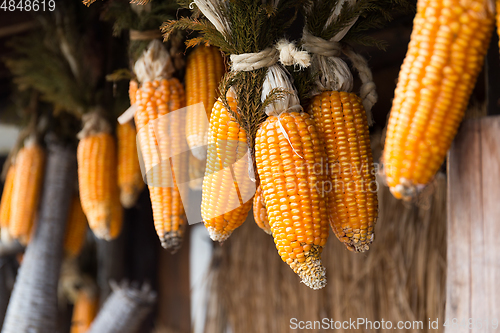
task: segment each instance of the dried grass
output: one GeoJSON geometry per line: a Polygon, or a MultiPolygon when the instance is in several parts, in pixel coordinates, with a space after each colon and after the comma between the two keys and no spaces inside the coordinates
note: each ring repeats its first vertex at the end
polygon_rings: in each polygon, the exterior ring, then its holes
{"type": "MultiPolygon", "coordinates": [[[[410,204],[394,199],[387,188],[381,184],[379,194],[380,216],[376,226],[376,238],[370,250],[365,254],[350,253],[332,234],[323,253],[323,262],[327,269],[328,285],[320,291],[314,291],[300,283],[299,279],[277,254],[272,238],[257,227],[251,217],[221,246],[216,249],[211,272],[213,279],[210,295],[206,333],[223,333],[227,322],[234,333],[290,332],[290,318],[306,321],[321,320],[326,317],[341,321],[366,317],[370,321],[391,320],[394,326],[399,321],[423,321],[424,330],[405,330],[405,332],[428,332],[429,318],[444,320],[446,255],[446,179],[441,173],[415,204],[410,204]]],[[[336,330],[340,332],[395,332],[394,328],[376,330],[363,327],[358,330],[336,330]]],[[[320,329],[313,329],[306,332],[324,332],[320,329]]]]}

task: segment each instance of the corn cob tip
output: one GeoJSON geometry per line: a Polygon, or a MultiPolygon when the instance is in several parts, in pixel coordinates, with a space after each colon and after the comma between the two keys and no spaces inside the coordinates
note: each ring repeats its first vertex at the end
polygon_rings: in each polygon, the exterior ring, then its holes
{"type": "Polygon", "coordinates": [[[212,227],[208,226],[207,229],[209,233],[210,237],[213,241],[217,241],[222,244],[225,241],[229,238],[233,231],[222,233],[214,227],[212,227]]]}
{"type": "Polygon", "coordinates": [[[110,228],[108,227],[111,223],[109,218],[102,218],[98,219],[91,216],[87,215],[87,219],[93,233],[96,238],[104,240],[109,241],[115,238],[110,233],[110,228]]]}
{"type": "MultiPolygon", "coordinates": [[[[194,147],[190,150],[193,156],[199,160],[202,161],[206,160],[207,156],[207,147],[203,146],[197,146],[199,147],[194,147]]],[[[189,137],[186,139],[188,140],[191,138],[189,137]]]]}
{"type": "Polygon", "coordinates": [[[349,251],[359,253],[365,252],[369,250],[369,246],[373,243],[374,237],[373,229],[368,229],[368,235],[366,230],[356,229],[349,229],[343,231],[345,236],[341,236],[340,239],[345,245],[349,251]],[[366,235],[363,237],[362,235],[366,235]]]}
{"type": "Polygon", "coordinates": [[[3,243],[10,243],[13,239],[13,238],[10,233],[8,229],[9,228],[1,228],[0,231],[0,241],[3,243]]]}
{"type": "Polygon", "coordinates": [[[327,283],[326,276],[326,269],[322,264],[321,259],[313,256],[308,256],[305,261],[301,263],[297,262],[291,265],[294,271],[301,279],[304,284],[310,288],[316,290],[321,289],[325,287],[327,283]]]}
{"type": "Polygon", "coordinates": [[[134,191],[128,192],[130,191],[121,191],[120,194],[120,201],[123,207],[126,208],[132,208],[135,204],[140,193],[141,192],[134,191]]]}
{"type": "Polygon", "coordinates": [[[401,177],[399,184],[390,187],[391,192],[396,199],[401,199],[405,201],[412,201],[416,196],[425,186],[420,184],[415,185],[411,181],[401,177]]]}
{"type": "Polygon", "coordinates": [[[174,231],[170,232],[166,232],[160,239],[162,247],[168,250],[171,254],[175,254],[181,247],[183,238],[182,239],[182,234],[178,231],[174,231]]]}

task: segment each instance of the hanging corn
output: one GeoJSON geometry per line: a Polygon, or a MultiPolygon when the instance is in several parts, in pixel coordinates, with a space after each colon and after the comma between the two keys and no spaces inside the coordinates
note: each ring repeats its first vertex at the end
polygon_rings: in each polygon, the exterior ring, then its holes
{"type": "Polygon", "coordinates": [[[10,165],[6,176],[0,203],[0,226],[2,234],[2,238],[9,237],[11,232],[9,230],[10,226],[11,211],[12,199],[12,194],[14,186],[15,172],[16,169],[13,161],[11,165],[10,165]]]}
{"type": "Polygon", "coordinates": [[[71,256],[75,257],[79,255],[84,244],[86,236],[88,223],[85,215],[82,209],[80,199],[79,197],[75,195],[72,201],[69,212],[65,235],[64,246],[65,252],[71,256]]]}
{"type": "Polygon", "coordinates": [[[388,185],[395,197],[409,200],[432,179],[442,164],[464,114],[473,88],[484,61],[494,24],[495,15],[494,3],[490,0],[461,1],[457,0],[443,1],[419,0],[410,43],[399,76],[389,120],[383,156],[384,169],[388,185]]]}
{"type": "Polygon", "coordinates": [[[328,175],[329,181],[327,190],[330,201],[329,213],[331,226],[338,239],[351,251],[363,252],[369,249],[374,237],[374,228],[378,214],[377,187],[368,126],[369,113],[377,98],[371,73],[364,59],[345,45],[339,44],[356,21],[358,17],[345,19],[340,8],[345,5],[353,5],[356,1],[342,1],[323,4],[331,13],[330,17],[317,15],[318,8],[312,6],[307,9],[306,26],[303,37],[304,48],[312,53],[311,73],[319,73],[316,78],[314,96],[310,105],[310,112],[313,116],[320,138],[324,143],[327,157],[320,169],[328,175]],[[353,84],[353,77],[348,66],[340,56],[346,55],[358,71],[362,80],[361,93],[362,98],[351,92],[353,84]],[[331,29],[331,25],[340,23],[342,29],[338,30],[331,29]]]}
{"type": "Polygon", "coordinates": [[[182,112],[173,112],[186,106],[184,90],[180,82],[171,76],[173,69],[170,57],[161,42],[154,39],[135,65],[135,72],[141,85],[137,92],[137,109],[134,116],[138,132],[139,142],[152,204],[155,227],[163,247],[174,253],[180,248],[186,224],[186,219],[182,199],[187,197],[188,185],[188,155],[181,152],[189,151],[185,139],[185,126],[182,112]]]}
{"type": "Polygon", "coordinates": [[[42,187],[45,158],[45,152],[35,140],[33,136],[26,140],[24,147],[17,153],[16,160],[16,170],[12,192],[11,213],[9,230],[12,237],[18,239],[22,243],[27,244],[31,236],[38,205],[40,193],[42,187]]]}
{"type": "Polygon", "coordinates": [[[210,118],[212,108],[217,98],[217,90],[220,80],[224,73],[224,63],[220,52],[217,48],[209,46],[199,45],[191,53],[187,58],[185,79],[186,87],[187,110],[186,123],[186,131],[187,141],[193,155],[200,160],[206,160],[206,151],[205,147],[208,141],[208,121],[210,118]],[[203,102],[203,108],[198,104],[203,102]]]}
{"type": "Polygon", "coordinates": [[[77,150],[78,168],[78,179],[80,196],[82,208],[87,218],[90,227],[96,237],[101,239],[110,240],[115,238],[119,233],[111,227],[116,224],[115,220],[121,219],[121,208],[116,210],[116,206],[119,201],[119,194],[117,181],[116,152],[115,140],[110,133],[109,125],[101,117],[98,112],[92,112],[83,116],[84,126],[82,130],[78,135],[80,139],[77,150]]]}
{"type": "MultiPolygon", "coordinates": [[[[117,125],[118,160],[118,184],[120,191],[120,200],[123,207],[130,208],[134,206],[140,193],[141,193],[145,185],[141,172],[137,152],[136,137],[137,133],[135,127],[130,121],[126,123],[117,125]]],[[[137,81],[131,79],[129,89],[129,93],[131,105],[136,104],[136,94],[138,87],[137,81]]]]}
{"type": "MultiPolygon", "coordinates": [[[[327,179],[325,174],[315,172],[314,166],[322,163],[326,157],[324,148],[311,116],[305,113],[290,111],[301,109],[297,95],[290,95],[279,101],[272,103],[265,112],[270,116],[261,124],[256,137],[255,154],[261,185],[272,233],[280,256],[301,278],[304,283],[314,289],[323,288],[326,284],[325,270],[321,263],[320,255],[329,235],[329,218],[327,213],[329,197],[323,191],[327,179]]],[[[287,91],[295,91],[280,66],[275,65],[269,68],[263,91],[264,98],[273,88],[281,88],[287,91]]]]}
{"type": "MultiPolygon", "coordinates": [[[[248,171],[246,163],[236,163],[247,155],[247,134],[225,108],[219,99],[214,105],[211,116],[210,123],[207,159],[205,175],[203,180],[202,201],[201,211],[203,220],[212,240],[223,242],[230,236],[232,232],[244,222],[252,205],[252,192],[248,200],[249,190],[244,182],[237,182],[248,171]]],[[[227,100],[234,113],[237,109],[237,104],[233,94],[228,94],[227,100]]]]}

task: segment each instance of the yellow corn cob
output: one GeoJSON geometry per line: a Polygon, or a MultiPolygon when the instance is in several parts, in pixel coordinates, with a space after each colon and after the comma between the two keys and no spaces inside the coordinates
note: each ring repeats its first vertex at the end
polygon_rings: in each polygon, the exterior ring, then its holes
{"type": "Polygon", "coordinates": [[[129,96],[130,104],[132,105],[136,104],[136,96],[138,88],[138,82],[135,80],[131,80],[129,83],[129,96]]]}
{"type": "Polygon", "coordinates": [[[192,190],[200,190],[202,189],[203,177],[205,173],[206,160],[202,160],[204,161],[197,159],[193,154],[189,154],[189,177],[190,181],[189,186],[192,190]]]}
{"type": "Polygon", "coordinates": [[[267,215],[267,212],[261,187],[259,186],[256,191],[254,198],[253,205],[253,212],[255,221],[258,226],[264,231],[268,234],[272,234],[271,229],[267,215]]]}
{"type": "Polygon", "coordinates": [[[43,181],[43,175],[45,155],[43,149],[33,141],[26,144],[18,153],[16,157],[16,169],[13,187],[11,209],[10,232],[13,238],[19,239],[22,243],[27,244],[30,238],[38,205],[39,197],[43,181]]]}
{"type": "Polygon", "coordinates": [[[0,205],[0,227],[3,229],[8,230],[10,225],[11,207],[12,198],[12,194],[14,186],[15,172],[15,164],[11,164],[8,170],[5,181],[2,195],[0,205]]]}
{"type": "Polygon", "coordinates": [[[366,114],[360,98],[354,93],[327,91],[313,98],[312,103],[312,112],[321,140],[325,145],[328,163],[322,171],[328,173],[330,181],[327,191],[329,195],[331,224],[333,230],[336,235],[351,251],[362,252],[366,251],[373,240],[374,227],[378,213],[377,186],[370,143],[369,132],[366,114]]]}
{"type": "Polygon", "coordinates": [[[494,11],[489,0],[419,0],[410,43],[407,54],[401,69],[388,124],[383,159],[388,184],[394,197],[408,199],[429,182],[442,164],[464,114],[471,93],[482,65],[489,43],[494,21],[494,11]]]}
{"type": "MultiPolygon", "coordinates": [[[[187,59],[185,80],[186,84],[187,113],[186,124],[186,133],[188,144],[191,149],[195,147],[205,146],[208,141],[208,120],[217,97],[217,90],[219,82],[224,72],[224,66],[223,59],[220,52],[217,48],[201,45],[196,47],[187,59]],[[198,103],[203,103],[204,109],[193,106],[198,103]]],[[[204,149],[195,149],[191,151],[195,157],[203,161],[206,158],[204,149]]]]}
{"type": "Polygon", "coordinates": [[[77,153],[78,165],[78,176],[81,204],[88,221],[90,227],[96,237],[101,239],[110,240],[114,238],[111,232],[111,222],[113,219],[113,206],[115,202],[119,201],[119,197],[117,181],[116,158],[116,149],[114,139],[109,133],[102,132],[97,134],[92,134],[81,139],[78,145],[77,153]]]}
{"type": "Polygon", "coordinates": [[[118,184],[120,191],[120,200],[123,207],[128,208],[133,207],[145,184],[142,178],[137,152],[136,139],[136,131],[131,123],[126,123],[117,125],[118,149],[118,184]]]}
{"type": "MultiPolygon", "coordinates": [[[[188,162],[187,158],[177,156],[169,160],[161,161],[158,152],[162,155],[170,156],[169,152],[175,149],[187,151],[187,143],[185,143],[185,128],[176,123],[177,119],[170,119],[169,124],[163,124],[166,115],[185,106],[184,90],[178,79],[174,79],[149,82],[144,82],[137,92],[137,110],[135,114],[135,120],[137,127],[141,151],[147,173],[147,180],[152,204],[155,227],[163,247],[175,252],[180,248],[186,223],[186,219],[183,204],[181,200],[181,193],[188,191],[188,162]],[[159,123],[158,128],[163,129],[169,125],[170,135],[168,140],[155,136],[162,135],[162,131],[155,133],[153,123],[157,118],[159,123]]],[[[174,113],[172,117],[176,117],[178,113],[174,113]]]]}
{"type": "Polygon", "coordinates": [[[280,256],[299,276],[306,285],[314,289],[323,288],[326,284],[325,270],[321,263],[320,255],[329,235],[328,199],[323,190],[326,178],[323,172],[314,172],[315,165],[323,163],[326,157],[324,148],[314,125],[313,119],[306,113],[291,112],[269,117],[260,126],[256,136],[255,151],[256,163],[269,220],[274,240],[280,256]],[[286,131],[286,135],[282,133],[282,128],[286,131]]]}
{"type": "Polygon", "coordinates": [[[98,301],[95,293],[84,290],[81,290],[78,294],[76,303],[74,305],[71,326],[71,333],[83,333],[87,332],[97,313],[98,301]]]}
{"type": "MultiPolygon", "coordinates": [[[[235,164],[238,160],[242,159],[247,152],[246,143],[246,131],[240,127],[236,121],[225,108],[219,99],[214,105],[211,116],[210,122],[208,148],[205,176],[203,180],[201,213],[203,220],[212,240],[222,242],[226,240],[236,228],[244,222],[252,205],[253,193],[249,193],[251,189],[244,187],[242,183],[235,180],[244,178],[240,175],[248,174],[248,167],[242,163],[235,164]]],[[[232,110],[236,112],[237,107],[235,98],[227,97],[232,110]]]]}
{"type": "Polygon", "coordinates": [[[70,209],[66,229],[64,245],[65,252],[71,256],[75,257],[79,255],[83,246],[85,242],[86,235],[88,223],[84,213],[81,206],[80,198],[76,195],[73,199],[70,209]]]}
{"type": "Polygon", "coordinates": [[[110,229],[109,231],[111,239],[114,239],[118,237],[121,233],[123,225],[123,209],[121,204],[119,200],[118,201],[119,196],[117,194],[113,196],[114,200],[111,209],[112,214],[111,216],[110,229]]]}

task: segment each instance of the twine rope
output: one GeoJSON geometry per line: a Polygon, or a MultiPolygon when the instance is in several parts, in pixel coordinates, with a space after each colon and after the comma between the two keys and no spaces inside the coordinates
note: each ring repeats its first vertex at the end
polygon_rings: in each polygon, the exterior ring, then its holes
{"type": "Polygon", "coordinates": [[[303,32],[303,48],[313,54],[312,63],[313,71],[319,71],[316,83],[320,90],[352,91],[353,79],[352,74],[344,60],[339,57],[343,54],[348,58],[358,73],[362,83],[360,90],[360,94],[367,116],[368,123],[371,127],[373,120],[371,110],[373,106],[377,101],[378,97],[372,73],[365,58],[358,53],[354,52],[352,48],[333,39],[329,41],[313,35],[306,30],[303,32]]]}
{"type": "Polygon", "coordinates": [[[157,39],[153,39],[148,46],[148,47],[134,65],[134,71],[140,83],[151,82],[157,80],[166,79],[171,77],[175,70],[171,57],[164,47],[162,42],[157,39]]]}
{"type": "Polygon", "coordinates": [[[80,140],[87,137],[91,135],[95,135],[101,133],[111,133],[111,128],[109,124],[102,116],[103,108],[98,106],[88,113],[87,113],[82,116],[83,127],[81,131],[79,132],[77,136],[80,140]]]}
{"type": "Polygon", "coordinates": [[[309,66],[311,61],[310,55],[306,51],[300,50],[294,45],[296,44],[285,39],[280,39],[273,47],[269,47],[259,52],[253,53],[245,53],[236,55],[234,54],[230,56],[232,64],[231,71],[251,71],[272,66],[279,62],[286,66],[298,66],[301,68],[305,68],[309,66]]]}

